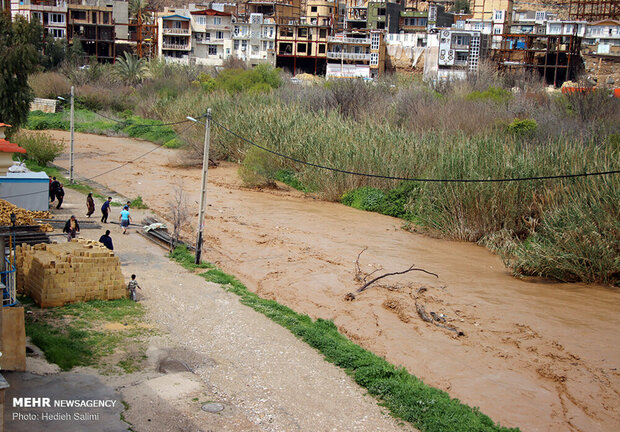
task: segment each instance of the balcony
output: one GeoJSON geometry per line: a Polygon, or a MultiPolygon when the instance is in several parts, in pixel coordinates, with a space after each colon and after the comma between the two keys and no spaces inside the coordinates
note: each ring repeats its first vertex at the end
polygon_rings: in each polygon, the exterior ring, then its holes
{"type": "Polygon", "coordinates": [[[174,28],[164,27],[163,30],[163,34],[178,35],[188,35],[190,34],[190,30],[185,28],[174,28]]]}
{"type": "Polygon", "coordinates": [[[187,44],[179,44],[163,42],[162,47],[163,49],[178,50],[185,50],[189,51],[191,47],[187,44]]]}
{"type": "Polygon", "coordinates": [[[328,42],[332,43],[345,44],[350,44],[355,45],[353,44],[362,45],[370,45],[372,39],[368,38],[361,38],[345,37],[329,36],[328,38],[328,42]]]}
{"type": "Polygon", "coordinates": [[[337,52],[327,52],[327,59],[334,59],[341,60],[339,59],[352,60],[364,60],[369,61],[371,56],[370,54],[359,53],[337,52]]]}

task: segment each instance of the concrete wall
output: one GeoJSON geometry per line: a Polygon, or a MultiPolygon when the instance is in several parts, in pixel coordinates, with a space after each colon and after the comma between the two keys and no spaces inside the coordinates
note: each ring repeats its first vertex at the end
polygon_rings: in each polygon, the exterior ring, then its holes
{"type": "Polygon", "coordinates": [[[57,101],[53,99],[49,99],[35,98],[30,106],[30,111],[34,111],[38,110],[47,113],[55,113],[56,111],[57,101]]]}

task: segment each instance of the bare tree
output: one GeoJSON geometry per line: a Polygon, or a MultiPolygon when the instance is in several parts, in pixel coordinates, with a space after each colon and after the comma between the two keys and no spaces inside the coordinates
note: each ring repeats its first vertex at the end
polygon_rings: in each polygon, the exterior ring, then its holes
{"type": "Polygon", "coordinates": [[[173,194],[168,203],[173,227],[173,231],[171,239],[172,241],[171,248],[175,248],[179,241],[179,237],[183,226],[188,220],[190,215],[189,212],[188,201],[183,189],[183,183],[180,181],[173,186],[173,194]]]}

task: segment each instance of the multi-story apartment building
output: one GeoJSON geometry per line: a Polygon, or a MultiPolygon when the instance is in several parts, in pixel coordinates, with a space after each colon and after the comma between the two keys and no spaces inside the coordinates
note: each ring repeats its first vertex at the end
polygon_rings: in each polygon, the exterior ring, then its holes
{"type": "Polygon", "coordinates": [[[24,16],[29,21],[36,19],[42,24],[45,34],[56,39],[63,39],[67,37],[67,3],[63,0],[12,0],[10,5],[11,9],[11,14],[14,19],[18,15],[24,16]]]}
{"type": "Polygon", "coordinates": [[[232,16],[230,13],[209,9],[191,11],[191,58],[195,63],[200,64],[217,66],[221,65],[225,59],[232,55],[232,16]]]}
{"type": "Polygon", "coordinates": [[[466,27],[490,36],[491,44],[491,48],[499,48],[502,40],[502,35],[509,32],[512,19],[513,9],[513,0],[473,0],[472,9],[473,16],[469,21],[470,26],[466,27]]]}
{"type": "Polygon", "coordinates": [[[69,3],[67,6],[68,10],[67,27],[67,36],[69,43],[73,43],[79,38],[86,57],[94,57],[100,62],[113,62],[116,56],[115,35],[115,28],[113,14],[115,6],[127,8],[127,3],[121,2],[113,2],[95,1],[94,4],[79,4],[69,3]]]}
{"type": "Polygon", "coordinates": [[[367,2],[367,19],[366,28],[374,30],[386,30],[390,33],[396,33],[399,29],[400,12],[404,10],[405,1],[397,0],[385,0],[381,1],[375,0],[367,2]]]}
{"type": "Polygon", "coordinates": [[[277,61],[276,65],[279,67],[290,69],[294,75],[300,70],[316,74],[324,72],[327,56],[328,38],[330,34],[330,25],[306,24],[300,24],[280,25],[277,29],[276,43],[277,47],[277,61]]]}
{"type": "Polygon", "coordinates": [[[276,34],[276,26],[274,17],[265,17],[261,14],[256,13],[249,15],[246,20],[245,17],[239,17],[233,25],[233,34],[232,32],[233,46],[232,55],[244,61],[250,66],[254,66],[260,63],[267,63],[275,66],[276,62],[275,48],[276,34]]]}
{"type": "Polygon", "coordinates": [[[425,58],[424,73],[425,79],[442,81],[447,80],[464,78],[468,72],[477,72],[481,60],[487,56],[489,36],[476,31],[456,29],[444,29],[428,35],[428,50],[425,58]]]}
{"type": "Polygon", "coordinates": [[[166,61],[172,62],[189,63],[190,53],[192,48],[191,25],[191,18],[188,10],[165,10],[158,18],[158,56],[166,61]]]}
{"type": "Polygon", "coordinates": [[[266,18],[273,18],[278,25],[283,24],[287,24],[291,22],[298,22],[301,15],[301,0],[241,0],[238,4],[238,17],[248,21],[250,15],[256,13],[261,14],[266,18]]]}
{"type": "Polygon", "coordinates": [[[367,28],[368,8],[368,0],[346,0],[344,19],[344,30],[364,29],[367,28]]]}
{"type": "Polygon", "coordinates": [[[306,0],[305,12],[304,10],[299,21],[315,25],[328,26],[333,27],[337,25],[339,12],[337,0],[306,0]]]}
{"type": "Polygon", "coordinates": [[[348,31],[335,35],[329,37],[327,57],[328,61],[326,71],[326,78],[352,78],[356,77],[367,78],[374,78],[383,73],[385,69],[385,49],[384,32],[380,30],[364,31],[348,31]]]}

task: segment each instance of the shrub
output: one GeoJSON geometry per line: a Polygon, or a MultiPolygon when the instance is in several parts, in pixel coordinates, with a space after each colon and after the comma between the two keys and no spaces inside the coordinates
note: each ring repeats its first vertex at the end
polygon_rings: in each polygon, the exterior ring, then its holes
{"type": "Polygon", "coordinates": [[[58,96],[66,95],[70,93],[71,84],[70,83],[65,76],[57,72],[42,72],[34,74],[29,77],[28,81],[33,90],[36,97],[54,99],[58,96]]]}
{"type": "Polygon", "coordinates": [[[279,69],[275,69],[267,64],[261,64],[250,70],[236,69],[227,69],[220,72],[216,78],[217,88],[224,90],[230,93],[238,93],[244,91],[259,93],[273,89],[281,86],[282,82],[279,69]]]}
{"type": "Polygon", "coordinates": [[[484,91],[474,91],[467,95],[466,99],[470,101],[485,101],[489,100],[498,103],[502,103],[508,101],[512,96],[511,92],[505,89],[496,87],[490,87],[484,91]]]}
{"type": "Polygon", "coordinates": [[[30,133],[21,131],[12,139],[28,152],[25,155],[26,159],[35,161],[39,166],[45,166],[59,156],[64,151],[64,147],[63,143],[53,141],[52,137],[46,134],[38,133],[30,133]]]}
{"type": "Polygon", "coordinates": [[[279,164],[276,158],[272,154],[252,146],[246,153],[245,157],[239,170],[239,175],[246,186],[253,187],[271,187],[275,186],[274,180],[279,168],[279,164]]]}
{"type": "Polygon", "coordinates": [[[524,136],[533,134],[536,130],[538,125],[535,119],[524,119],[522,120],[516,119],[508,125],[508,130],[509,132],[519,136],[524,136]]]}

